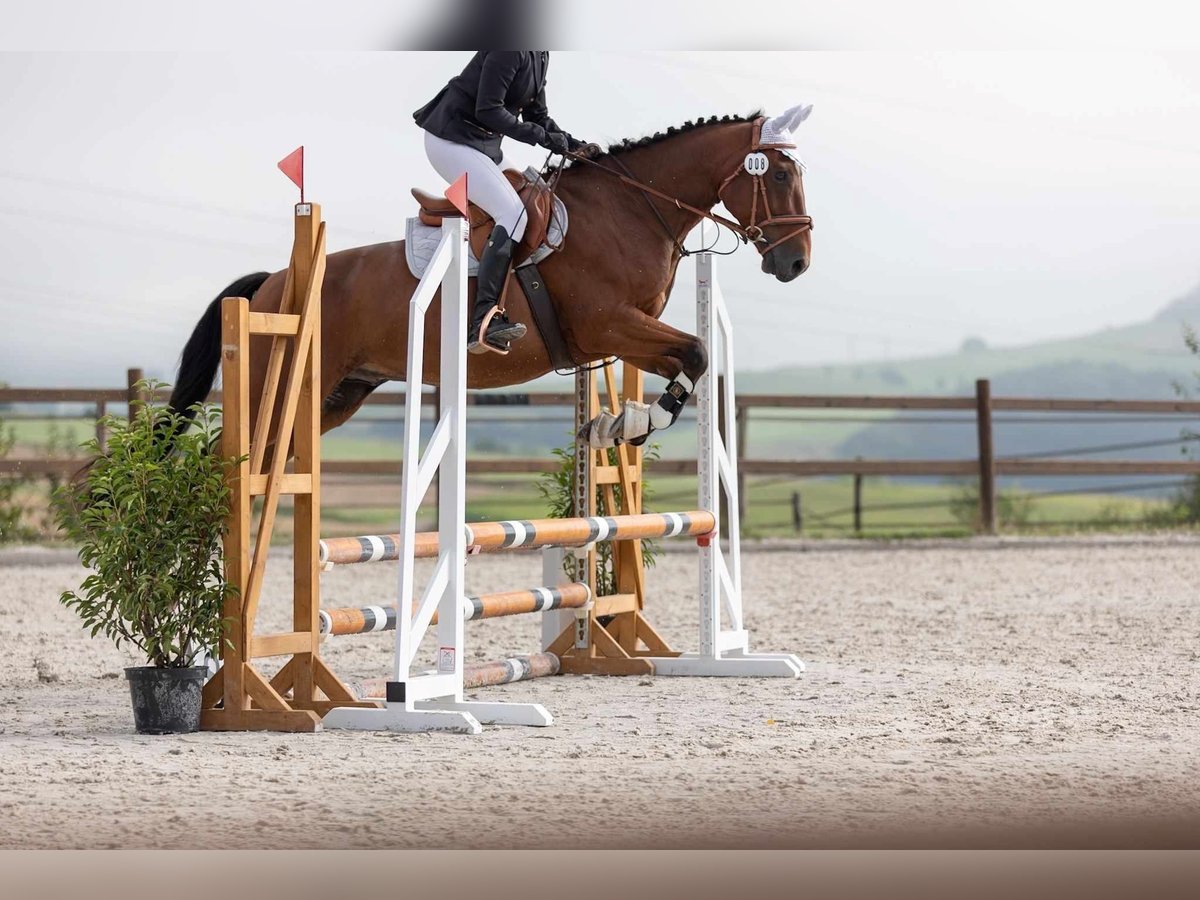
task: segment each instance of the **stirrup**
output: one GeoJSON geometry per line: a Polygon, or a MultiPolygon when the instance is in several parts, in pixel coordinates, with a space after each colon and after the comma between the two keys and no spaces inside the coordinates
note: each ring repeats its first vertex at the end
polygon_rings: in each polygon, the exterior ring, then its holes
{"type": "Polygon", "coordinates": [[[487,330],[493,318],[499,313],[505,312],[498,305],[494,305],[484,317],[478,331],[467,346],[468,353],[479,354],[490,352],[500,355],[507,355],[510,351],[512,342],[505,342],[502,348],[487,341],[487,330]]]}

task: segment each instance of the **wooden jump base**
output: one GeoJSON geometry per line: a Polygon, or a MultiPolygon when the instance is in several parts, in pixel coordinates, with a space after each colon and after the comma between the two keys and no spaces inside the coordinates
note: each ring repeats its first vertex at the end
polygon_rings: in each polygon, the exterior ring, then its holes
{"type": "MultiPolygon", "coordinates": [[[[713,513],[700,510],[677,513],[645,514],[580,518],[564,518],[472,523],[465,526],[465,539],[470,552],[494,552],[506,550],[553,547],[580,547],[598,542],[709,535],[717,525],[713,513]]],[[[319,544],[319,561],[324,567],[399,559],[399,534],[322,539],[319,544]]],[[[438,535],[433,532],[417,533],[414,545],[414,558],[437,558],[439,551],[438,535]]]]}
{"type": "MultiPolygon", "coordinates": [[[[591,601],[591,591],[587,584],[577,582],[554,588],[534,588],[465,598],[462,610],[463,618],[468,621],[550,611],[557,609],[582,609],[591,601]]],[[[339,608],[320,611],[320,630],[322,635],[347,635],[396,630],[396,608],[392,606],[370,606],[361,608],[339,608]]],[[[431,620],[431,624],[437,624],[436,611],[431,620]]]]}
{"type": "MultiPolygon", "coordinates": [[[[465,665],[463,675],[463,689],[473,689],[556,675],[560,673],[560,661],[554,654],[541,652],[491,662],[465,665]]],[[[365,679],[357,685],[358,696],[363,699],[385,698],[387,679],[365,679]]]]}

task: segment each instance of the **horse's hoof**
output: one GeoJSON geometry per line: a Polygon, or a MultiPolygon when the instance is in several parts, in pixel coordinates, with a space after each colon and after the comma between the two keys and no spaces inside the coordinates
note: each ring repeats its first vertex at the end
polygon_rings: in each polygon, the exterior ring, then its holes
{"type": "Polygon", "coordinates": [[[594,449],[604,449],[616,446],[616,443],[610,439],[607,439],[595,428],[594,420],[582,426],[578,431],[576,435],[577,444],[594,449]]]}

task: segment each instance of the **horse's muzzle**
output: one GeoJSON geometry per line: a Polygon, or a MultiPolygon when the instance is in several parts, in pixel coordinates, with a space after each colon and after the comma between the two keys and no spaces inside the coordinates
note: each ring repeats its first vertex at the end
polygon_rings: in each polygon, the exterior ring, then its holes
{"type": "Polygon", "coordinates": [[[776,248],[764,255],[761,266],[763,273],[774,275],[779,282],[790,282],[806,271],[809,265],[809,260],[805,253],[792,251],[780,252],[782,248],[776,248]]]}

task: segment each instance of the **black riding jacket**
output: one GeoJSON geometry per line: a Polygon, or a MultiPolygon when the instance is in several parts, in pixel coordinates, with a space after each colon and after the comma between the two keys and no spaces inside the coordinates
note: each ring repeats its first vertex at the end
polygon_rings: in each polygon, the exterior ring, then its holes
{"type": "Polygon", "coordinates": [[[549,61],[549,51],[478,51],[460,74],[455,77],[427,104],[414,113],[414,119],[420,127],[443,139],[473,147],[499,164],[502,160],[501,139],[506,136],[528,144],[545,146],[547,133],[563,131],[548,114],[545,92],[546,77],[549,61]]]}

